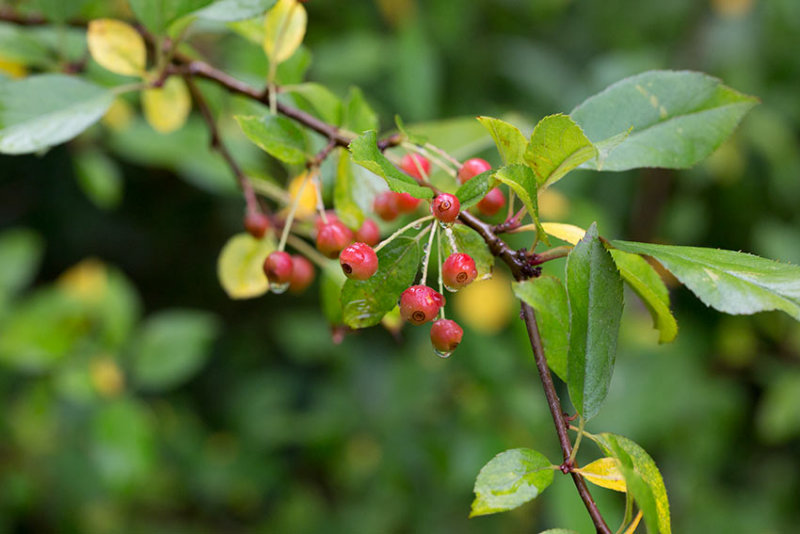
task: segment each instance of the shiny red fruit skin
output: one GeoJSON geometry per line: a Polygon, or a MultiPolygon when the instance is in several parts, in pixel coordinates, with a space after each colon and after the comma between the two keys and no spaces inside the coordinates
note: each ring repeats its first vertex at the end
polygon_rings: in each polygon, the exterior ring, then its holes
{"type": "Polygon", "coordinates": [[[334,222],[339,222],[339,219],[334,210],[325,210],[325,220],[319,215],[315,218],[314,223],[316,231],[319,232],[324,225],[334,222]]]}
{"type": "Polygon", "coordinates": [[[434,319],[437,315],[441,307],[445,304],[445,300],[443,296],[432,288],[422,285],[416,285],[408,288],[401,294],[399,307],[401,316],[403,319],[415,325],[421,325],[434,319]]]}
{"type": "Polygon", "coordinates": [[[389,222],[397,218],[400,212],[397,202],[397,194],[391,191],[385,191],[378,194],[373,201],[373,211],[383,220],[389,222]]]}
{"type": "Polygon", "coordinates": [[[425,157],[418,154],[405,154],[401,159],[400,167],[402,171],[411,176],[419,181],[423,180],[423,176],[420,172],[420,170],[415,162],[416,161],[424,172],[425,176],[430,176],[431,165],[430,161],[425,157]]]}
{"type": "Polygon", "coordinates": [[[398,209],[400,213],[411,213],[415,211],[422,200],[414,197],[408,193],[394,193],[396,196],[396,202],[398,209]]]}
{"type": "Polygon", "coordinates": [[[325,256],[332,259],[336,258],[343,249],[353,241],[353,235],[352,231],[339,221],[334,221],[321,226],[317,235],[316,244],[317,249],[325,256]]]}
{"type": "Polygon", "coordinates": [[[449,288],[454,289],[460,289],[468,285],[475,280],[478,274],[474,260],[467,253],[457,253],[449,256],[445,261],[442,267],[442,275],[444,284],[449,288]]]}
{"type": "Polygon", "coordinates": [[[299,255],[292,255],[293,269],[290,281],[289,291],[296,294],[301,293],[312,283],[315,277],[315,270],[313,264],[303,256],[299,255]]]}
{"type": "Polygon", "coordinates": [[[457,197],[451,194],[443,193],[436,196],[431,203],[431,213],[440,221],[446,223],[453,223],[457,218],[460,211],[460,203],[457,197]]]}
{"type": "Polygon", "coordinates": [[[477,205],[478,210],[484,215],[489,216],[495,215],[506,203],[506,199],[501,189],[496,187],[490,190],[487,194],[477,205]]]}
{"type": "Polygon", "coordinates": [[[365,243],[371,246],[376,246],[380,241],[380,231],[376,223],[371,219],[365,219],[360,228],[355,233],[354,237],[355,241],[365,243]]]}
{"type": "Polygon", "coordinates": [[[259,211],[248,211],[244,218],[244,226],[247,232],[256,239],[261,239],[269,228],[270,226],[270,221],[266,214],[259,211]]]}
{"type": "Polygon", "coordinates": [[[456,349],[463,337],[463,329],[454,321],[447,319],[439,319],[433,323],[430,333],[431,342],[436,350],[443,353],[449,353],[456,349]]]}
{"type": "Polygon", "coordinates": [[[475,176],[491,169],[491,165],[485,160],[481,158],[473,158],[464,162],[458,172],[458,179],[461,184],[466,182],[475,176]]]}
{"type": "Polygon", "coordinates": [[[339,257],[340,264],[344,273],[348,278],[356,280],[365,280],[371,277],[378,269],[378,258],[373,248],[367,244],[362,242],[355,242],[345,248],[341,253],[339,257]]]}
{"type": "Polygon", "coordinates": [[[285,284],[291,281],[293,270],[293,261],[291,257],[288,253],[281,251],[273,251],[266,259],[263,266],[264,272],[269,282],[273,284],[285,284]]]}

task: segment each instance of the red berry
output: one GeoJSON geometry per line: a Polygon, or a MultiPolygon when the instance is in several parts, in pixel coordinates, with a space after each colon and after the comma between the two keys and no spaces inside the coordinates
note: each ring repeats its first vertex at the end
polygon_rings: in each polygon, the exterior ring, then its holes
{"type": "Polygon", "coordinates": [[[270,284],[281,285],[288,284],[291,279],[293,271],[293,261],[291,257],[288,253],[281,251],[273,251],[266,259],[263,266],[264,272],[270,284]]]}
{"type": "Polygon", "coordinates": [[[316,217],[314,222],[316,231],[319,232],[324,225],[330,223],[335,222],[339,222],[339,219],[336,214],[333,210],[326,210],[325,213],[325,220],[319,215],[316,217]]]}
{"type": "Polygon", "coordinates": [[[488,192],[487,194],[477,205],[478,210],[483,214],[489,216],[495,215],[506,203],[506,198],[500,188],[495,187],[488,192]]]}
{"type": "Polygon", "coordinates": [[[396,202],[398,209],[400,213],[410,213],[416,210],[421,200],[412,196],[411,194],[407,193],[395,193],[396,197],[396,202]]]}
{"type": "Polygon", "coordinates": [[[376,223],[371,219],[365,219],[359,229],[355,233],[354,237],[355,241],[365,243],[371,246],[377,245],[380,241],[380,231],[376,223]]]}
{"type": "Polygon", "coordinates": [[[385,191],[378,194],[375,198],[373,204],[373,209],[378,216],[383,220],[388,222],[394,220],[399,214],[399,208],[397,202],[397,197],[396,193],[389,191],[385,191]]]}
{"type": "Polygon", "coordinates": [[[431,204],[431,213],[440,221],[446,223],[451,223],[456,220],[460,211],[460,203],[457,197],[451,194],[443,193],[435,197],[431,204]]]}
{"type": "Polygon", "coordinates": [[[318,232],[316,240],[316,248],[324,255],[329,258],[336,258],[345,247],[353,241],[353,232],[338,220],[321,226],[318,232]]]}
{"type": "Polygon", "coordinates": [[[315,272],[313,264],[303,256],[299,255],[292,255],[291,258],[293,262],[293,269],[290,281],[289,291],[293,293],[302,293],[313,281],[315,276],[315,272]]]}
{"type": "Polygon", "coordinates": [[[431,165],[430,161],[426,158],[418,154],[405,154],[401,159],[400,167],[402,171],[411,176],[419,181],[423,180],[423,175],[420,171],[421,168],[425,176],[430,175],[431,165]]]}
{"type": "Polygon", "coordinates": [[[433,323],[430,333],[431,341],[435,350],[443,356],[449,356],[449,353],[456,349],[462,340],[463,332],[462,328],[454,321],[447,319],[439,319],[433,323]]]}
{"type": "Polygon", "coordinates": [[[401,294],[399,307],[401,316],[404,320],[408,321],[415,325],[420,325],[434,319],[445,302],[444,297],[439,293],[430,287],[422,285],[416,285],[408,288],[401,294]]]}
{"type": "Polygon", "coordinates": [[[378,258],[373,248],[365,243],[361,242],[357,242],[350,245],[343,250],[339,257],[340,264],[344,273],[348,278],[358,280],[365,280],[371,277],[377,271],[378,265],[378,258]]]}
{"type": "Polygon", "coordinates": [[[491,165],[486,160],[479,158],[473,158],[464,162],[458,173],[458,181],[463,184],[475,176],[491,169],[491,165]]]}
{"type": "Polygon", "coordinates": [[[465,287],[475,280],[478,274],[474,260],[468,254],[462,253],[457,253],[449,256],[445,261],[442,267],[442,275],[444,284],[451,290],[456,290],[465,287]]]}
{"type": "Polygon", "coordinates": [[[247,232],[255,238],[260,239],[263,237],[270,226],[270,221],[266,214],[259,211],[248,211],[244,218],[244,226],[247,232]]]}

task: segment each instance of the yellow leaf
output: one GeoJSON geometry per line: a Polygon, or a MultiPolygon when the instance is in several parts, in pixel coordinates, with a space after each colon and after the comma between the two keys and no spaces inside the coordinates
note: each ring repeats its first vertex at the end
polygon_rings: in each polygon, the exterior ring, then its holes
{"type": "Polygon", "coordinates": [[[28,72],[26,66],[21,63],[0,57],[0,72],[3,72],[13,78],[22,78],[26,76],[28,72]]]}
{"type": "MultiPolygon", "coordinates": [[[[306,180],[308,174],[304,172],[291,180],[288,187],[288,192],[291,200],[290,207],[297,198],[298,205],[295,214],[296,219],[306,219],[316,215],[317,199],[317,188],[316,183],[312,180],[306,180]]],[[[289,208],[287,207],[283,212],[288,212],[289,208]]]]}
{"type": "Polygon", "coordinates": [[[292,56],[302,42],[305,34],[307,22],[307,16],[304,6],[296,0],[279,0],[267,13],[265,19],[265,36],[263,44],[264,49],[271,62],[278,64],[292,56]]]}
{"type": "Polygon", "coordinates": [[[624,532],[623,534],[633,534],[638,526],[643,516],[641,509],[632,522],[629,526],[624,532]]]}
{"type": "Polygon", "coordinates": [[[101,120],[104,125],[115,131],[120,131],[125,130],[132,120],[134,113],[129,103],[125,100],[121,98],[116,98],[111,105],[101,120]]]}
{"type": "Polygon", "coordinates": [[[510,322],[513,312],[514,297],[511,288],[511,280],[501,272],[496,272],[492,278],[474,282],[460,291],[453,297],[456,314],[467,326],[487,334],[493,334],[498,332],[510,322]]]}
{"type": "Polygon", "coordinates": [[[619,469],[618,462],[615,458],[607,457],[596,460],[581,468],[574,470],[579,473],[587,480],[598,486],[620,492],[626,492],[626,485],[624,477],[619,469]]]}
{"type": "Polygon", "coordinates": [[[105,264],[96,259],[91,258],[83,260],[60,275],[57,281],[58,286],[67,293],[76,298],[86,302],[95,302],[99,301],[106,296],[108,288],[108,273],[105,264]]]}
{"type": "Polygon", "coordinates": [[[542,226],[545,232],[550,235],[574,245],[580,241],[585,236],[585,230],[579,227],[569,224],[544,222],[542,226]]]}
{"type": "Polygon", "coordinates": [[[218,259],[217,269],[219,281],[230,298],[237,299],[243,299],[256,297],[268,292],[268,282],[263,270],[263,264],[268,255],[275,250],[276,245],[271,235],[267,235],[262,239],[257,239],[246,233],[241,233],[230,238],[223,248],[218,259]]]}
{"type": "Polygon", "coordinates": [[[96,62],[108,70],[118,74],[132,76],[140,76],[144,74],[146,59],[146,53],[145,44],[141,36],[132,26],[120,21],[109,19],[97,19],[91,21],[88,28],[87,37],[89,51],[96,62]]]}
{"type": "Polygon", "coordinates": [[[544,219],[557,220],[563,220],[569,214],[569,200],[565,195],[551,188],[540,189],[538,197],[539,216],[544,219]]]}
{"type": "Polygon", "coordinates": [[[157,131],[161,133],[169,133],[181,128],[185,123],[191,110],[191,97],[183,79],[175,77],[167,78],[163,87],[159,88],[148,89],[142,92],[142,104],[145,117],[148,123],[157,131]]]}
{"type": "Polygon", "coordinates": [[[101,356],[90,361],[90,379],[93,386],[98,393],[105,397],[112,397],[116,396],[124,390],[124,376],[121,370],[114,360],[108,356],[101,356]]]}

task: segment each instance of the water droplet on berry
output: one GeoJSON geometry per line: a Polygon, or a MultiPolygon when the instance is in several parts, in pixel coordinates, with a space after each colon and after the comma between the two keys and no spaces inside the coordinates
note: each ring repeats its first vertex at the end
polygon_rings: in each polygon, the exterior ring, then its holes
{"type": "Polygon", "coordinates": [[[439,221],[439,224],[442,229],[446,230],[450,230],[454,223],[452,222],[447,222],[439,221]]]}
{"type": "Polygon", "coordinates": [[[269,291],[275,294],[280,294],[285,293],[288,289],[291,283],[287,282],[285,283],[269,283],[269,291]]]}
{"type": "Polygon", "coordinates": [[[438,356],[442,358],[448,358],[452,355],[452,351],[441,351],[437,349],[434,348],[434,353],[438,356]]]}

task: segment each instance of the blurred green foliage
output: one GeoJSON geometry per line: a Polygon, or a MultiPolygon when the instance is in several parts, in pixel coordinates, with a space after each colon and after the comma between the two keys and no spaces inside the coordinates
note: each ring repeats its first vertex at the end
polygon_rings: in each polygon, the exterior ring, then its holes
{"type": "MultiPolygon", "coordinates": [[[[531,446],[556,460],[559,452],[522,326],[508,300],[508,316],[493,333],[468,323],[463,344],[449,361],[433,357],[425,329],[404,328],[399,343],[383,329],[371,329],[334,344],[317,299],[318,283],[302,297],[269,295],[253,301],[229,301],[216,280],[216,256],[226,240],[240,229],[242,205],[226,166],[207,147],[207,136],[199,119],[164,137],[136,118],[132,100],[101,126],[44,157],[0,158],[0,532],[533,532],[555,526],[592,531],[572,484],[562,476],[536,501],[509,514],[467,520],[477,470],[502,449],[531,446]],[[97,142],[110,157],[93,152],[97,142]]],[[[308,4],[310,25],[305,48],[278,69],[282,84],[299,83],[304,71],[342,98],[357,84],[389,129],[397,112],[408,122],[457,116],[518,114],[519,125],[571,107],[621,77],[657,67],[703,70],[764,101],[708,162],[686,172],[649,170],[614,174],[574,173],[541,200],[543,218],[588,226],[594,219],[607,237],[746,250],[779,260],[800,262],[800,98],[800,63],[796,58],[800,5],[796,0],[738,0],[639,2],[388,0],[348,3],[314,0],[308,4]]],[[[668,487],[676,533],[794,533],[800,518],[800,378],[800,327],[776,312],[748,318],[722,316],[703,307],[683,288],[671,292],[680,330],[675,344],[659,346],[646,309],[630,294],[608,403],[588,429],[624,434],[644,446],[659,464],[668,487]]],[[[253,84],[263,81],[267,63],[259,46],[221,27],[204,22],[189,39],[215,63],[253,84]]],[[[21,42],[16,28],[1,27],[0,60],[22,53],[37,70],[51,68],[53,43],[67,59],[83,56],[82,36],[77,29],[26,28],[33,40],[21,42]]],[[[284,180],[281,170],[241,136],[232,114],[252,112],[252,105],[203,87],[226,114],[220,128],[246,170],[268,180],[284,180]]],[[[125,2],[81,1],[59,17],[125,16],[125,2]]],[[[593,492],[613,526],[622,517],[620,495],[597,488],[593,492]]],[[[61,9],[69,3],[5,1],[25,9],[61,9]]],[[[96,79],[113,77],[89,65],[96,79]]]]}

